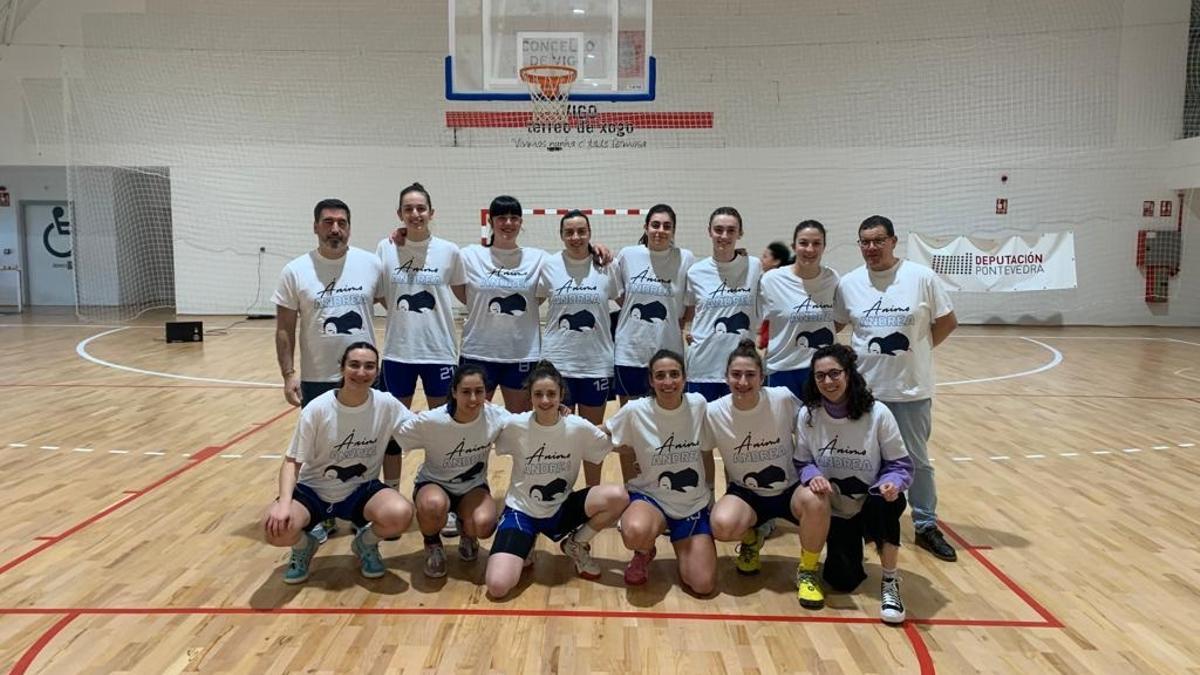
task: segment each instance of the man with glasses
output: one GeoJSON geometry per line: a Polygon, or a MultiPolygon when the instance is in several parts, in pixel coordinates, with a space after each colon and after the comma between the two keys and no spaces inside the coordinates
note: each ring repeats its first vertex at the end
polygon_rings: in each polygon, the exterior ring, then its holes
{"type": "Polygon", "coordinates": [[[937,527],[935,474],[926,447],[931,432],[934,383],[932,352],[958,325],[949,296],[932,269],[894,256],[897,240],[891,220],[875,214],[863,221],[858,230],[858,241],[865,265],[840,278],[834,312],[837,321],[852,325],[852,346],[860,356],[860,371],[876,397],[892,411],[915,467],[914,479],[908,493],[918,545],[945,561],[957,560],[956,552],[937,527]]]}

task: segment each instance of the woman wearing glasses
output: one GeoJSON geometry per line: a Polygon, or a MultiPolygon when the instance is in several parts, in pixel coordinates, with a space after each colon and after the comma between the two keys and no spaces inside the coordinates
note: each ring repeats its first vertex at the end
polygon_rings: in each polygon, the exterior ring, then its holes
{"type": "Polygon", "coordinates": [[[766,363],[769,386],[786,386],[797,396],[801,395],[803,384],[807,379],[812,355],[818,347],[833,344],[835,335],[843,325],[834,321],[833,311],[839,276],[835,271],[821,264],[826,245],[826,233],[823,224],[815,220],[804,220],[795,227],[792,242],[795,258],[792,264],[766,272],[761,278],[759,295],[763,317],[769,323],[769,338],[766,363]]]}
{"type": "Polygon", "coordinates": [[[828,550],[822,576],[836,591],[852,592],[867,576],[863,567],[863,539],[875,543],[882,567],[881,594],[881,620],[894,625],[905,620],[905,609],[901,598],[897,570],[900,539],[900,519],[906,507],[904,492],[912,482],[913,468],[894,416],[883,403],[876,401],[856,367],[857,355],[845,344],[819,348],[813,358],[810,378],[806,381],[802,398],[804,406],[797,423],[796,461],[800,468],[801,481],[813,494],[829,498],[832,512],[827,543],[828,550]]]}

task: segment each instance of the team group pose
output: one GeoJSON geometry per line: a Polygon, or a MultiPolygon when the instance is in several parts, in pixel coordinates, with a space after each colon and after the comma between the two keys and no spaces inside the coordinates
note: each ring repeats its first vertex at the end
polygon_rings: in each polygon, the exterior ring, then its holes
{"type": "Polygon", "coordinates": [[[266,542],[292,550],[282,580],[293,585],[308,580],[314,555],[339,518],[356,526],[351,548],[368,579],[387,575],[379,542],[399,538],[415,518],[424,543],[424,575],[439,579],[451,569],[442,536],[458,536],[458,565],[474,565],[492,537],[482,574],[489,598],[503,599],[517,590],[541,534],[555,542],[580,578],[598,579],[604,571],[591,554],[591,542],[603,530],[617,524],[629,556],[623,579],[631,587],[647,583],[661,535],[674,549],[680,586],[700,598],[719,593],[717,541],[738,542],[732,565],[740,574],[757,575],[770,525],[779,518],[798,528],[797,598],[805,609],[823,608],[826,589],[852,593],[865,579],[863,542],[875,543],[882,567],[880,618],[890,624],[906,620],[898,572],[901,516],[911,503],[917,544],[944,561],[957,557],[937,527],[936,492],[927,447],[932,418],[932,350],[957,327],[949,297],[932,270],[897,257],[892,221],[875,215],[862,222],[857,237],[865,265],[842,277],[821,263],[828,235],[822,222],[807,219],[794,227],[790,247],[776,241],[758,259],[737,246],[746,228],[737,208],[717,207],[706,223],[713,254],[700,261],[675,244],[677,213],[664,203],[648,209],[640,241],[613,256],[593,239],[585,212],[569,211],[559,221],[560,253],[519,245],[524,210],[515,198],[501,195],[489,205],[490,243],[463,247],[432,235],[433,199],[419,182],[402,189],[397,210],[400,226],[378,244],[375,255],[349,246],[350,208],[340,200],[322,200],[313,211],[318,247],[285,266],[277,292],[276,351],[287,401],[304,409],[279,473],[277,496],[262,521],[266,542]],[[501,513],[488,480],[492,454],[512,460],[501,513]],[[404,453],[424,450],[410,500],[398,491],[404,453]],[[371,316],[376,301],[388,310],[382,353],[374,346],[371,316]],[[619,456],[623,484],[601,483],[601,465],[610,452],[619,456]],[[466,307],[461,342],[456,342],[452,297],[466,307]],[[720,454],[725,490],[717,500],[715,451],[720,454]],[[419,381],[427,409],[411,413],[419,381]],[[850,346],[835,342],[843,326],[851,326],[850,346]],[[615,394],[621,407],[605,421],[608,400],[615,394]],[[609,308],[614,301],[621,309],[610,331],[609,308]],[[762,326],[765,359],[753,341],[762,326]],[[498,387],[504,406],[491,402],[498,387]]]}

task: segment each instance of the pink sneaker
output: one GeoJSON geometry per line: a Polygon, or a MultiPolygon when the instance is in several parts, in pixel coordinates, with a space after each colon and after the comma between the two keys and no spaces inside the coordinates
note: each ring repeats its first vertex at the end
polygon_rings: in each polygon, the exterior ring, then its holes
{"type": "Polygon", "coordinates": [[[648,568],[649,564],[654,558],[656,553],[656,549],[651,549],[649,553],[643,553],[639,551],[635,551],[633,557],[626,567],[624,573],[624,579],[627,586],[639,586],[645,584],[648,579],[648,568]]]}

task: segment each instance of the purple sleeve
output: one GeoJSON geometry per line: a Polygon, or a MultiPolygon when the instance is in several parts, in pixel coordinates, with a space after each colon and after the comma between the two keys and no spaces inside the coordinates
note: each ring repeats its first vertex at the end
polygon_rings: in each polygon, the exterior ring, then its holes
{"type": "Polygon", "coordinates": [[[810,481],[819,476],[823,475],[820,469],[814,461],[806,461],[804,462],[797,462],[797,467],[800,473],[800,484],[807,486],[810,481]]]}
{"type": "Polygon", "coordinates": [[[875,491],[878,486],[886,482],[890,482],[896,485],[900,491],[904,491],[911,485],[913,478],[914,466],[910,457],[908,455],[892,460],[883,459],[878,480],[872,485],[871,490],[875,491]]]}

